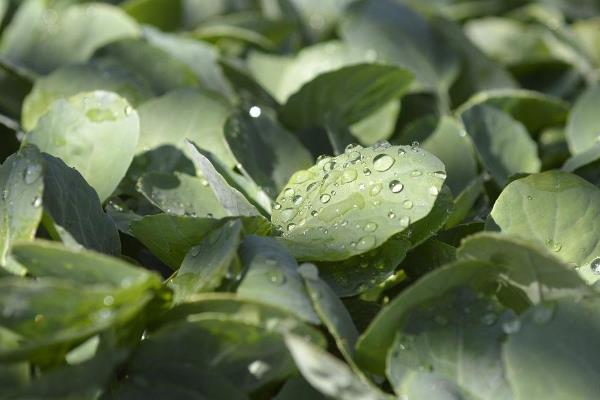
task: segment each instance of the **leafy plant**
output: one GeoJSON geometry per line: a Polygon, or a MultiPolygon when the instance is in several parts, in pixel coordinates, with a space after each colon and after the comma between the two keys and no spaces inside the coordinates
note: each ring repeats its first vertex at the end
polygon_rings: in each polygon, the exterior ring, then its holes
{"type": "Polygon", "coordinates": [[[592,0],[433,0],[253,1],[147,0],[0,0],[0,399],[344,399],[426,399],[531,400],[600,398],[600,294],[598,289],[600,274],[600,3],[592,0]]]}

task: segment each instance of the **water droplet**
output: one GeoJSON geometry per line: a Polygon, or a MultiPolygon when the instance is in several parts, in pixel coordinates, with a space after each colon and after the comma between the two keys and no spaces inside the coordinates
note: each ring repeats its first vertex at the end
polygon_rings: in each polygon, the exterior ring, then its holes
{"type": "Polygon", "coordinates": [[[295,192],[293,188],[286,188],[284,191],[284,197],[288,198],[292,198],[294,196],[295,192]]]}
{"type": "Polygon", "coordinates": [[[294,205],[298,206],[302,203],[303,199],[304,198],[300,195],[297,195],[293,197],[293,201],[294,205]]]}
{"type": "Polygon", "coordinates": [[[281,213],[281,219],[284,221],[288,221],[292,219],[296,213],[296,211],[292,208],[285,208],[281,213]]]}
{"type": "Polygon", "coordinates": [[[381,191],[383,186],[381,184],[377,183],[378,184],[373,185],[370,190],[369,193],[371,196],[375,196],[379,194],[381,191]]]}
{"type": "Polygon", "coordinates": [[[376,171],[383,172],[388,170],[392,167],[395,162],[394,158],[386,154],[378,154],[373,160],[373,167],[376,171]]]}
{"type": "Polygon", "coordinates": [[[272,207],[273,209],[277,210],[281,209],[281,204],[277,202],[275,202],[272,207]]]}
{"type": "Polygon", "coordinates": [[[361,251],[368,250],[374,247],[376,243],[376,238],[373,236],[366,236],[361,238],[360,238],[358,242],[356,244],[356,248],[361,251]]]}
{"type": "Polygon", "coordinates": [[[107,295],[109,296],[105,296],[103,300],[103,304],[106,306],[110,306],[114,303],[114,299],[113,296],[107,295]]]}
{"type": "Polygon", "coordinates": [[[124,113],[127,117],[128,116],[133,112],[133,108],[129,105],[124,108],[124,113]]]}
{"type": "Polygon", "coordinates": [[[404,216],[400,218],[400,225],[403,227],[408,227],[410,224],[410,218],[408,216],[404,216]]]}
{"type": "Polygon", "coordinates": [[[510,335],[511,334],[518,333],[521,327],[521,323],[519,319],[518,318],[514,318],[514,319],[507,321],[502,324],[502,328],[505,333],[510,335]]]}
{"type": "Polygon", "coordinates": [[[413,206],[413,202],[410,200],[406,200],[402,203],[403,207],[403,208],[407,209],[411,209],[413,206]]]}
{"type": "Polygon", "coordinates": [[[371,170],[369,168],[365,168],[363,169],[363,173],[365,176],[369,176],[371,174],[371,170]]]}
{"type": "Polygon", "coordinates": [[[402,148],[401,147],[398,151],[398,155],[400,156],[404,156],[406,153],[406,151],[402,148]]]}
{"type": "Polygon", "coordinates": [[[41,206],[42,202],[42,198],[38,196],[35,196],[31,204],[35,208],[39,208],[41,206]]]}
{"type": "Polygon", "coordinates": [[[593,260],[590,265],[590,268],[593,274],[598,275],[600,275],[600,257],[598,257],[593,260]]]}
{"type": "Polygon", "coordinates": [[[328,172],[334,170],[336,165],[337,164],[333,161],[327,161],[323,166],[323,170],[324,172],[328,172]]]}
{"type": "Polygon", "coordinates": [[[267,272],[267,277],[269,281],[270,282],[275,285],[280,286],[285,283],[286,279],[285,275],[279,270],[272,270],[267,272]]]}
{"type": "Polygon", "coordinates": [[[369,232],[374,232],[378,227],[379,226],[375,223],[373,222],[369,222],[363,227],[364,231],[369,232]]]}
{"type": "Polygon", "coordinates": [[[418,152],[420,144],[418,141],[413,141],[411,144],[411,150],[415,152],[418,152]]]}
{"type": "Polygon", "coordinates": [[[357,148],[357,145],[353,143],[348,144],[345,148],[345,153],[350,153],[356,146],[357,148]]]}
{"type": "Polygon", "coordinates": [[[437,187],[433,186],[429,188],[429,194],[433,196],[437,196],[439,193],[439,191],[437,187]]]}
{"type": "Polygon", "coordinates": [[[355,164],[360,161],[361,161],[362,157],[360,153],[357,151],[350,151],[352,152],[348,153],[348,159],[351,164],[355,164]]]}
{"type": "Polygon", "coordinates": [[[311,182],[306,188],[307,193],[311,192],[316,189],[319,184],[318,182],[311,182]]]}
{"type": "Polygon", "coordinates": [[[320,201],[323,203],[328,203],[330,201],[331,197],[330,195],[325,193],[320,196],[320,201]]]}
{"type": "Polygon", "coordinates": [[[436,171],[432,173],[433,176],[440,179],[446,179],[447,175],[445,171],[436,171]]]}
{"type": "Polygon", "coordinates": [[[528,197],[527,195],[527,199],[529,200],[533,200],[533,197],[529,195],[528,197]]]}
{"type": "Polygon", "coordinates": [[[262,112],[261,108],[257,106],[252,106],[249,110],[249,115],[253,118],[259,118],[262,112]]]}
{"type": "Polygon", "coordinates": [[[287,229],[288,231],[292,231],[296,226],[294,223],[290,223],[289,225],[288,223],[287,229]]]}
{"type": "Polygon", "coordinates": [[[562,249],[562,245],[560,242],[556,242],[551,239],[547,239],[549,240],[546,240],[546,245],[551,251],[558,252],[562,249]]]}
{"type": "Polygon", "coordinates": [[[393,219],[397,216],[396,215],[393,211],[389,211],[388,213],[388,217],[391,219],[393,219]]]}
{"type": "Polygon", "coordinates": [[[392,193],[398,193],[402,191],[404,187],[404,185],[397,180],[392,180],[389,184],[389,188],[392,193]]]}
{"type": "Polygon", "coordinates": [[[485,326],[490,326],[494,324],[496,322],[497,318],[496,314],[492,313],[487,313],[489,314],[485,314],[481,319],[482,324],[487,325],[485,326]]]}
{"type": "Polygon", "coordinates": [[[38,180],[41,175],[42,171],[42,166],[38,164],[32,164],[26,167],[24,174],[24,180],[26,184],[31,184],[36,181],[38,180]]]}
{"type": "Polygon", "coordinates": [[[413,170],[410,174],[411,177],[418,177],[422,175],[422,172],[420,170],[414,169],[416,170],[413,170]]]}
{"type": "Polygon", "coordinates": [[[341,181],[342,179],[342,183],[348,183],[352,182],[357,179],[358,174],[357,174],[356,170],[352,169],[347,169],[343,172],[342,176],[341,181]]]}

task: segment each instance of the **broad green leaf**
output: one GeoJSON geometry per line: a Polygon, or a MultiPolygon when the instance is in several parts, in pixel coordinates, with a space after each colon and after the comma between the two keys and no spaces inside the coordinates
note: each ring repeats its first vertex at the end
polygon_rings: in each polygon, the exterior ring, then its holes
{"type": "Polygon", "coordinates": [[[597,311],[600,304],[597,296],[588,300],[578,301],[564,300],[554,304],[543,304],[528,310],[518,324],[519,328],[509,336],[504,346],[503,357],[507,372],[506,376],[513,390],[515,400],[555,399],[559,400],[576,398],[587,399],[596,398],[600,393],[600,384],[596,378],[600,372],[600,355],[598,347],[594,345],[600,333],[600,322],[597,311]]]}
{"type": "Polygon", "coordinates": [[[190,66],[159,46],[140,39],[125,39],[113,42],[95,52],[93,60],[94,62],[117,67],[128,71],[132,74],[140,77],[145,80],[156,95],[163,95],[171,91],[188,87],[194,87],[199,85],[198,78],[190,66]]]}
{"type": "Polygon", "coordinates": [[[392,66],[376,64],[358,64],[322,74],[301,87],[298,91],[291,95],[280,111],[280,117],[285,125],[295,129],[312,127],[324,124],[330,120],[350,125],[363,119],[390,101],[398,98],[405,93],[412,80],[412,74],[402,68],[392,66]]]}
{"type": "Polygon", "coordinates": [[[254,207],[242,193],[235,188],[229,185],[225,179],[213,165],[209,159],[198,150],[198,146],[192,142],[188,141],[188,147],[194,162],[198,170],[200,170],[207,181],[215,196],[223,208],[232,216],[247,216],[251,217],[260,215],[259,211],[254,207]]]}
{"type": "Polygon", "coordinates": [[[495,280],[497,273],[496,267],[480,261],[469,261],[463,260],[439,268],[426,275],[417,282],[400,293],[387,305],[379,313],[359,339],[356,351],[356,361],[362,367],[376,373],[383,374],[385,367],[386,354],[393,344],[396,334],[400,328],[406,324],[410,313],[420,305],[454,290],[460,287],[470,287],[477,290],[487,285],[495,280]]]}
{"type": "Polygon", "coordinates": [[[318,400],[326,400],[327,398],[313,387],[301,377],[293,377],[288,379],[281,389],[273,399],[274,400],[303,400],[307,399],[318,400]]]}
{"type": "Polygon", "coordinates": [[[568,122],[566,128],[566,136],[570,151],[574,154],[579,154],[589,149],[598,143],[598,138],[600,134],[598,127],[600,123],[600,117],[597,112],[597,108],[600,103],[600,86],[594,86],[585,91],[576,101],[569,115],[568,122]]]}
{"type": "Polygon", "coordinates": [[[303,281],[298,272],[298,265],[292,256],[278,243],[274,239],[256,236],[248,236],[243,241],[239,250],[239,255],[242,266],[245,273],[240,284],[237,289],[237,293],[244,297],[258,300],[281,307],[305,321],[315,324],[319,324],[320,320],[314,310],[303,281]]]}
{"type": "Polygon", "coordinates": [[[416,247],[409,252],[398,268],[405,272],[408,277],[414,280],[432,271],[456,260],[456,248],[435,238],[426,241],[422,244],[416,247]]]}
{"type": "Polygon", "coordinates": [[[307,30],[311,33],[311,37],[317,39],[328,34],[331,29],[335,26],[347,5],[351,3],[351,0],[341,0],[324,2],[317,0],[290,0],[289,2],[297,11],[299,15],[302,19],[307,30]]]}
{"type": "Polygon", "coordinates": [[[386,240],[423,218],[431,211],[446,177],[444,166],[436,157],[416,147],[385,145],[371,148],[350,147],[341,156],[321,158],[316,165],[306,170],[302,170],[293,175],[287,188],[280,194],[274,207],[272,221],[282,233],[282,238],[297,258],[304,260],[335,261],[346,259],[355,255],[364,253],[383,244],[386,240]]]}
{"type": "Polygon", "coordinates": [[[47,75],[36,80],[33,89],[24,100],[21,120],[24,131],[30,131],[35,128],[39,119],[48,112],[54,102],[62,98],[68,98],[82,92],[98,90],[112,91],[127,99],[132,106],[136,106],[152,96],[149,86],[142,79],[115,65],[88,64],[84,65],[67,66],[60,68],[47,75]]]}
{"type": "Polygon", "coordinates": [[[455,200],[454,208],[446,223],[446,228],[451,228],[459,224],[464,221],[471,211],[477,200],[481,195],[484,189],[482,177],[478,176],[473,179],[466,187],[463,191],[459,193],[455,200]]]}
{"type": "Polygon", "coordinates": [[[418,141],[422,148],[438,157],[445,164],[447,175],[446,183],[455,195],[459,195],[477,174],[477,160],[473,145],[464,128],[456,119],[445,116],[438,120],[430,116],[416,122],[406,130],[398,140],[393,140],[394,144],[400,144],[400,140],[406,144],[418,141]]]}
{"type": "MultiPolygon", "coordinates": [[[[30,365],[26,362],[16,362],[12,363],[4,363],[0,364],[0,396],[7,398],[9,393],[25,386],[30,380],[30,365]]],[[[0,328],[0,348],[5,349],[13,349],[19,347],[19,336],[5,329],[0,328]]]]}
{"type": "Polygon", "coordinates": [[[124,13],[116,8],[105,4],[76,5],[55,9],[43,0],[27,0],[19,9],[3,36],[0,48],[0,53],[10,61],[36,72],[44,74],[64,65],[84,62],[88,60],[96,49],[117,39],[139,36],[139,29],[135,22],[124,13]]]}
{"type": "Polygon", "coordinates": [[[313,264],[302,264],[298,270],[304,280],[304,283],[309,294],[315,311],[334,339],[338,348],[347,362],[357,370],[359,369],[354,366],[353,357],[354,349],[358,336],[358,332],[348,311],[335,292],[323,281],[318,277],[318,270],[313,264]]]}
{"type": "Polygon", "coordinates": [[[473,107],[480,105],[484,105],[496,108],[511,115],[514,119],[522,123],[529,133],[536,135],[546,128],[563,125],[566,121],[569,110],[569,105],[561,99],[537,92],[528,90],[518,89],[496,89],[478,93],[473,96],[456,111],[457,116],[461,114],[473,107]]]}
{"type": "Polygon", "coordinates": [[[139,135],[139,122],[138,115],[125,99],[111,92],[95,91],[76,95],[67,99],[59,99],[52,104],[48,113],[38,121],[37,127],[26,136],[25,143],[35,144],[41,150],[61,159],[68,165],[75,168],[96,191],[101,201],[109,197],[124,176],[133,158],[139,135]]]}
{"type": "Polygon", "coordinates": [[[223,377],[243,391],[252,391],[269,382],[282,380],[294,372],[293,362],[288,353],[280,333],[268,330],[254,324],[241,322],[222,314],[210,315],[190,315],[186,320],[167,324],[151,334],[141,344],[129,366],[129,375],[144,375],[150,365],[155,366],[149,370],[163,371],[167,374],[172,365],[175,369],[185,365],[196,371],[209,370],[223,377]],[[157,365],[156,360],[161,360],[157,365]]]}
{"type": "Polygon", "coordinates": [[[474,259],[490,263],[503,271],[503,280],[523,291],[532,303],[537,304],[541,302],[559,299],[566,297],[579,298],[585,295],[591,294],[591,290],[582,278],[566,264],[544,249],[523,239],[511,237],[503,234],[487,232],[473,235],[464,239],[457,252],[458,259],[474,259]]]}
{"type": "Polygon", "coordinates": [[[151,172],[142,176],[138,182],[137,188],[150,202],[163,211],[169,214],[182,216],[203,217],[210,217],[221,218],[229,215],[227,211],[223,208],[208,185],[208,181],[206,179],[176,172],[173,174],[168,174],[155,172],[151,172]]]}
{"type": "Polygon", "coordinates": [[[154,46],[162,50],[174,58],[187,65],[196,75],[203,87],[219,92],[225,97],[230,98],[232,94],[232,88],[225,78],[224,74],[221,70],[218,63],[219,54],[217,49],[207,43],[182,36],[164,33],[156,29],[144,28],[144,37],[154,46]]]}
{"type": "Polygon", "coordinates": [[[236,159],[240,161],[244,169],[261,188],[273,198],[281,191],[293,173],[311,166],[313,162],[311,154],[304,147],[297,138],[280,125],[272,116],[266,114],[268,110],[264,113],[259,106],[252,106],[248,112],[239,111],[230,116],[225,126],[225,138],[236,159]]]}
{"type": "Polygon", "coordinates": [[[131,222],[130,227],[131,233],[151,251],[156,256],[167,265],[174,269],[179,268],[187,252],[193,247],[199,244],[210,232],[223,224],[223,220],[208,218],[200,218],[162,214],[146,216],[138,220],[131,222]]]}
{"type": "Polygon", "coordinates": [[[12,250],[13,257],[26,267],[30,275],[39,278],[55,278],[83,285],[93,285],[125,288],[150,283],[157,285],[159,281],[158,277],[153,275],[144,269],[135,267],[117,258],[111,257],[87,250],[73,250],[55,242],[38,240],[30,243],[17,243],[12,250]]]}
{"type": "Polygon", "coordinates": [[[575,36],[580,44],[587,52],[594,61],[596,65],[600,65],[600,46],[597,45],[600,41],[600,20],[596,14],[594,19],[593,18],[576,21],[571,27],[575,36]]]}
{"type": "Polygon", "coordinates": [[[438,36],[425,19],[404,5],[390,0],[365,0],[354,3],[348,7],[339,27],[341,37],[351,45],[374,52],[379,60],[392,63],[408,69],[414,74],[416,83],[422,88],[429,89],[440,95],[443,108],[447,108],[447,91],[458,73],[459,59],[453,51],[442,45],[438,36]]]}
{"type": "Polygon", "coordinates": [[[250,73],[245,66],[240,66],[235,61],[227,60],[220,60],[219,64],[225,77],[234,88],[240,98],[250,98],[259,106],[263,105],[276,109],[280,106],[275,99],[260,85],[250,73]]]}
{"type": "Polygon", "coordinates": [[[202,148],[210,151],[230,168],[236,165],[236,161],[224,140],[223,126],[230,111],[226,100],[216,93],[194,89],[181,89],[151,100],[145,103],[138,109],[140,118],[140,138],[137,148],[138,152],[150,150],[159,146],[169,144],[181,149],[187,154],[191,154],[185,144],[185,139],[189,139],[202,148]]]}
{"type": "Polygon", "coordinates": [[[406,324],[398,332],[393,345],[388,352],[386,374],[398,396],[408,395],[416,375],[421,374],[428,375],[434,380],[442,379],[451,382],[460,392],[462,397],[477,399],[512,399],[511,390],[504,376],[504,366],[501,359],[502,341],[505,336],[503,324],[514,319],[514,313],[505,310],[496,302],[483,298],[478,298],[476,293],[460,289],[423,304],[411,313],[406,324]]]}
{"type": "Polygon", "coordinates": [[[96,192],[75,169],[70,168],[60,159],[44,153],[44,185],[43,204],[45,212],[51,220],[52,227],[67,246],[75,248],[83,247],[112,255],[119,255],[121,251],[121,245],[117,228],[111,219],[104,211],[96,192]]]}
{"type": "Polygon", "coordinates": [[[391,397],[380,391],[376,387],[372,386],[351,371],[349,367],[325,351],[293,335],[287,335],[285,339],[288,348],[298,368],[306,380],[315,388],[328,397],[344,400],[356,400],[360,399],[369,400],[376,400],[389,399],[391,397]]]}
{"type": "Polygon", "coordinates": [[[595,268],[598,262],[594,262],[600,255],[600,233],[595,223],[596,216],[600,213],[600,190],[588,182],[572,174],[556,171],[549,171],[540,174],[536,174],[514,181],[508,185],[500,195],[491,212],[493,220],[503,233],[536,242],[546,247],[564,262],[576,268],[580,275],[588,282],[596,282],[600,273],[600,268],[595,268]]]}
{"type": "MultiPolygon", "coordinates": [[[[406,239],[402,239],[390,238],[380,246],[369,251],[340,261],[322,262],[317,262],[321,278],[326,282],[339,297],[350,297],[364,292],[383,283],[392,276],[396,268],[404,258],[411,245],[406,239]]],[[[291,246],[292,251],[295,248],[291,246]]]]}
{"type": "Polygon", "coordinates": [[[178,304],[161,316],[160,321],[161,325],[180,320],[194,318],[204,315],[209,317],[216,315],[225,316],[229,319],[248,324],[259,326],[264,329],[281,334],[292,333],[309,338],[314,343],[322,347],[326,346],[326,340],[319,330],[301,321],[288,311],[276,305],[270,304],[260,300],[246,298],[237,294],[224,292],[218,293],[199,293],[191,297],[188,302],[178,304]]]}
{"type": "Polygon", "coordinates": [[[164,30],[173,30],[179,27],[182,19],[183,7],[182,0],[126,0],[119,6],[128,14],[140,23],[152,25],[164,30]]]}
{"type": "Polygon", "coordinates": [[[153,297],[159,282],[150,279],[144,283],[127,287],[113,288],[102,285],[88,285],[84,289],[80,283],[50,278],[40,278],[36,280],[17,278],[0,279],[0,303],[3,307],[3,312],[0,316],[0,326],[10,330],[21,337],[18,349],[3,349],[0,353],[0,359],[5,360],[29,359],[35,362],[44,363],[61,360],[70,346],[113,326],[127,323],[139,313],[153,297]]]}
{"type": "Polygon", "coordinates": [[[27,146],[11,156],[0,166],[0,266],[6,266],[7,258],[12,243],[18,240],[33,240],[39,223],[42,217],[42,197],[44,184],[43,175],[43,161],[37,149],[31,146],[27,146]]]}
{"type": "Polygon", "coordinates": [[[212,232],[200,243],[189,250],[180,267],[173,277],[169,279],[168,284],[174,291],[174,302],[188,301],[193,294],[202,292],[215,290],[220,287],[224,280],[229,278],[232,273],[232,264],[238,262],[237,253],[242,237],[242,224],[238,219],[226,223],[212,232]]]}
{"type": "Polygon", "coordinates": [[[523,125],[506,113],[490,106],[484,105],[478,105],[470,108],[461,115],[467,132],[472,138],[482,163],[495,180],[501,185],[505,185],[511,175],[518,173],[534,173],[540,170],[541,164],[535,143],[531,138],[523,125]]]}

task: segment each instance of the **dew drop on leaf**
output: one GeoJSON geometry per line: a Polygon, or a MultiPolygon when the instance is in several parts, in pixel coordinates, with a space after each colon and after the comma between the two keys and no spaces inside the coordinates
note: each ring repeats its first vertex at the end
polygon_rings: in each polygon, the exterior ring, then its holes
{"type": "Polygon", "coordinates": [[[341,181],[342,179],[342,183],[349,183],[354,181],[357,179],[358,173],[353,169],[347,169],[343,172],[342,176],[341,181]]]}
{"type": "Polygon", "coordinates": [[[392,167],[395,162],[394,158],[386,154],[378,154],[373,160],[373,167],[376,171],[383,172],[388,170],[392,167]]]}
{"type": "Polygon", "coordinates": [[[357,244],[356,245],[357,249],[362,250],[368,250],[374,247],[376,243],[376,238],[373,236],[366,236],[361,238],[360,238],[357,244]]]}
{"type": "Polygon", "coordinates": [[[397,216],[396,215],[393,211],[389,211],[388,213],[388,217],[391,219],[393,219],[397,216]]]}
{"type": "Polygon", "coordinates": [[[268,281],[275,285],[279,286],[284,284],[286,280],[285,275],[279,270],[274,270],[267,272],[268,281]]]}
{"type": "Polygon", "coordinates": [[[320,196],[320,201],[325,204],[329,202],[332,196],[326,193],[320,196]]]}
{"type": "Polygon", "coordinates": [[[367,232],[373,232],[377,230],[378,226],[376,223],[372,222],[368,222],[364,227],[363,230],[367,232]]]}
{"type": "Polygon", "coordinates": [[[288,221],[292,219],[295,214],[295,210],[292,208],[286,208],[288,209],[284,209],[281,213],[281,219],[284,221],[288,221]]]}
{"type": "Polygon", "coordinates": [[[400,225],[403,227],[408,227],[410,224],[410,218],[408,216],[404,216],[400,218],[400,225]]]}
{"type": "Polygon", "coordinates": [[[410,200],[405,200],[402,204],[403,208],[407,209],[411,209],[413,206],[413,202],[410,200]]]}
{"type": "Polygon", "coordinates": [[[410,176],[413,177],[418,177],[422,175],[422,172],[420,170],[414,169],[416,170],[411,171],[410,176]]]}
{"type": "Polygon", "coordinates": [[[600,275],[600,257],[598,257],[593,260],[590,265],[591,272],[597,275],[600,275]]]}
{"type": "Polygon", "coordinates": [[[433,186],[429,188],[429,194],[433,196],[437,196],[439,193],[439,189],[438,191],[437,187],[433,186]]]}
{"type": "Polygon", "coordinates": [[[41,206],[42,202],[42,198],[38,196],[35,196],[32,202],[32,206],[35,208],[39,208],[41,206]]]}
{"type": "Polygon", "coordinates": [[[275,202],[272,206],[273,209],[277,210],[281,209],[281,204],[277,202],[275,202]]]}
{"type": "Polygon", "coordinates": [[[377,183],[378,184],[373,185],[369,191],[369,193],[371,196],[375,196],[379,194],[381,191],[383,186],[381,184],[377,183]]]}
{"type": "Polygon", "coordinates": [[[42,171],[42,166],[38,164],[33,164],[26,167],[24,174],[24,180],[26,184],[31,184],[38,180],[41,175],[42,171]]]}
{"type": "Polygon", "coordinates": [[[392,180],[389,184],[389,188],[392,193],[399,193],[403,190],[404,186],[400,181],[396,180],[392,180]]]}

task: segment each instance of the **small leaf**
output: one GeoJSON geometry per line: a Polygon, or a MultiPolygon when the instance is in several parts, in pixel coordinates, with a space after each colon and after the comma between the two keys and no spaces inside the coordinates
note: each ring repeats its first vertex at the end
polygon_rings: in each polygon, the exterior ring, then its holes
{"type": "Polygon", "coordinates": [[[596,86],[588,89],[577,99],[570,113],[566,128],[566,136],[570,151],[574,154],[579,154],[589,149],[598,143],[600,134],[598,127],[600,123],[600,117],[597,113],[597,106],[600,102],[600,86],[596,86]]]}

